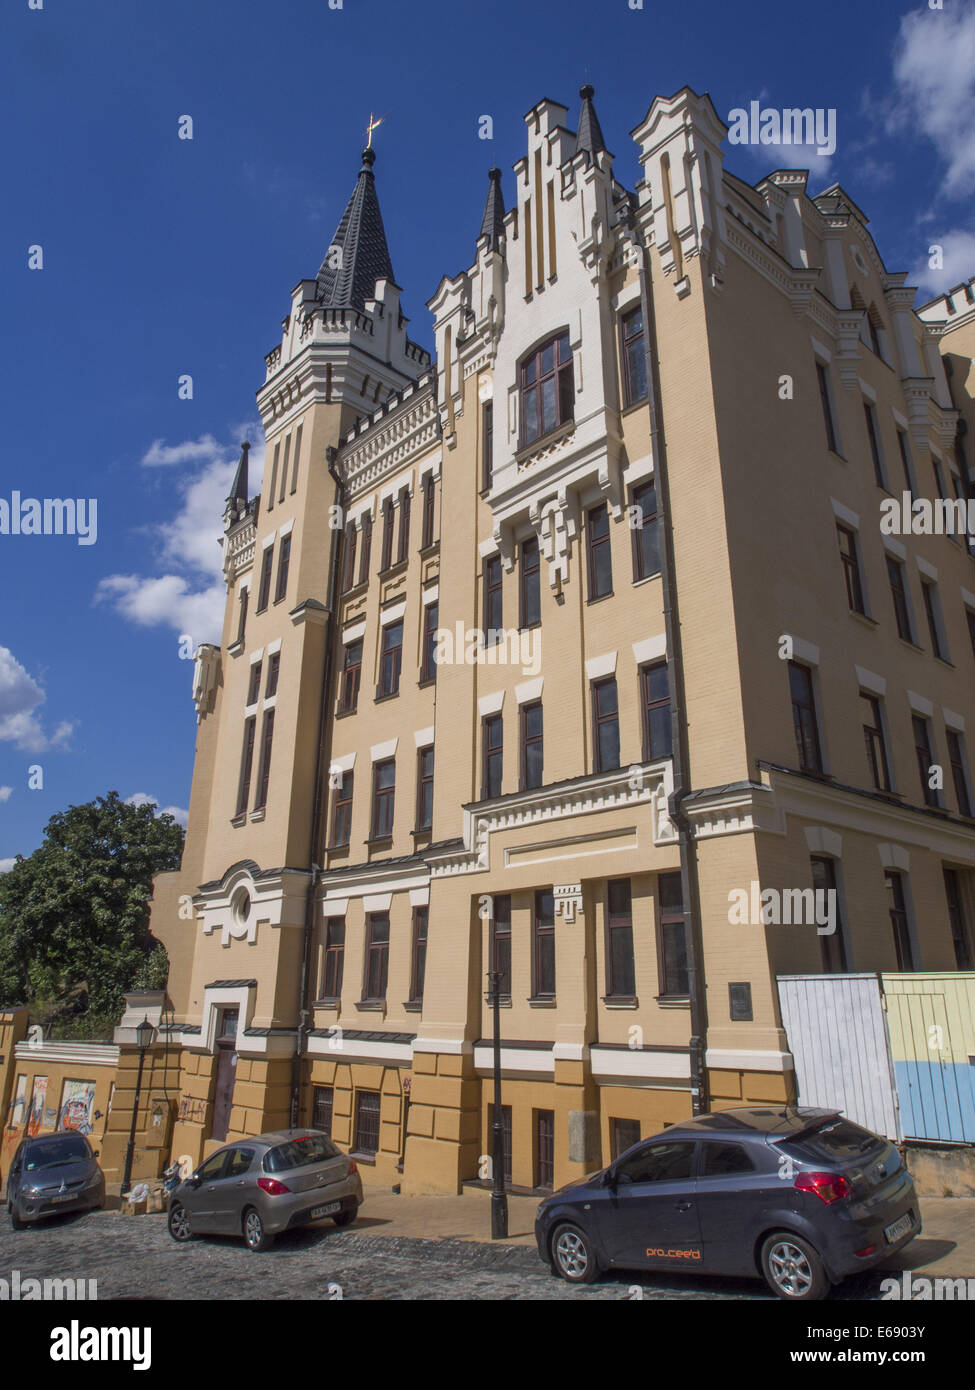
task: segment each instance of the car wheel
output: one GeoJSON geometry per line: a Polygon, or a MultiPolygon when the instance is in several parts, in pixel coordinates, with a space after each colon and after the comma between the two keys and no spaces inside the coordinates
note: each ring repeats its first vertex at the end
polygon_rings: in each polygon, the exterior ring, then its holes
{"type": "Polygon", "coordinates": [[[189,1215],[184,1206],[179,1203],[175,1203],[169,1209],[167,1222],[169,1233],[174,1240],[181,1243],[191,1240],[193,1236],[189,1215]]]}
{"type": "Polygon", "coordinates": [[[355,1219],[357,1214],[357,1208],[353,1207],[342,1211],[332,1218],[335,1225],[340,1228],[350,1226],[355,1219]]]}
{"type": "Polygon", "coordinates": [[[8,1208],[10,1219],[10,1223],[13,1230],[18,1231],[26,1229],[28,1223],[24,1222],[20,1217],[17,1212],[15,1204],[11,1203],[8,1208]]]}
{"type": "Polygon", "coordinates": [[[554,1268],[561,1277],[571,1283],[593,1283],[599,1272],[591,1241],[581,1229],[573,1224],[566,1223],[558,1226],[552,1235],[551,1246],[554,1268]]]}
{"type": "Polygon", "coordinates": [[[274,1237],[267,1234],[261,1215],[254,1207],[248,1207],[243,1214],[243,1232],[245,1241],[250,1251],[261,1252],[266,1250],[274,1243],[274,1237]]]}
{"type": "Polygon", "coordinates": [[[812,1245],[804,1239],[789,1232],[777,1232],[766,1239],[762,1247],[761,1258],[762,1271],[772,1291],[780,1298],[787,1301],[814,1301],[823,1299],[829,1292],[831,1285],[821,1258],[812,1245]]]}

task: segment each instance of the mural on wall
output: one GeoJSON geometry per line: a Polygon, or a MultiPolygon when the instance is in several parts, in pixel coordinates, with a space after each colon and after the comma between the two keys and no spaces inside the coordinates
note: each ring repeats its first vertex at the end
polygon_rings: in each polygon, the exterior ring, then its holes
{"type": "Polygon", "coordinates": [[[17,1077],[15,1094],[12,1102],[8,1124],[10,1128],[19,1128],[23,1122],[26,1103],[26,1074],[22,1074],[17,1077]]]}
{"type": "Polygon", "coordinates": [[[93,1129],[93,1109],[96,1083],[66,1079],[63,1084],[58,1129],[76,1131],[86,1136],[91,1134],[93,1129]]]}
{"type": "Polygon", "coordinates": [[[45,1118],[45,1103],[48,1086],[48,1076],[34,1076],[32,1094],[27,1123],[27,1135],[32,1136],[37,1135],[40,1131],[45,1118]]]}

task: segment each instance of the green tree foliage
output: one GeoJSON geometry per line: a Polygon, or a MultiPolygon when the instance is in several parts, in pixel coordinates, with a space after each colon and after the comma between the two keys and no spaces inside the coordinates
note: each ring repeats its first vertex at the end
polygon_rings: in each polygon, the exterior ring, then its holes
{"type": "Polygon", "coordinates": [[[59,1035],[90,1036],[110,1030],[120,1014],[126,989],[163,987],[168,970],[166,951],[149,933],[149,902],[153,874],[179,867],[184,834],[170,814],[155,815],[153,805],[130,806],[114,792],[53,816],[46,826],[43,844],[29,857],[18,856],[12,869],[0,877],[0,1005],[28,1004],[37,1019],[59,1035]]]}

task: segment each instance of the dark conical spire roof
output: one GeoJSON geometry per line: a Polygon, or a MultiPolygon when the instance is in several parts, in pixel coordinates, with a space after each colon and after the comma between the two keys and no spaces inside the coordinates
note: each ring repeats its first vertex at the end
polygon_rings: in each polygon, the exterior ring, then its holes
{"type": "Polygon", "coordinates": [[[489,240],[489,249],[494,250],[498,248],[499,239],[503,233],[503,227],[505,212],[501,182],[501,170],[496,167],[489,171],[490,183],[482,220],[480,236],[487,236],[489,240]]]}
{"type": "Polygon", "coordinates": [[[248,501],[248,456],[250,445],[249,441],[244,441],[241,446],[241,454],[228,502],[232,508],[236,503],[246,508],[248,501]]]}
{"type": "Polygon", "coordinates": [[[576,152],[585,151],[591,160],[596,153],[607,149],[593,103],[594,88],[587,83],[579,90],[582,101],[576,143],[576,152]]]}
{"type": "Polygon", "coordinates": [[[362,154],[362,164],[355,188],[330,244],[317,276],[319,301],[328,306],[364,309],[366,300],[373,297],[376,281],[383,278],[394,279],[372,168],[376,153],[368,147],[362,154]]]}

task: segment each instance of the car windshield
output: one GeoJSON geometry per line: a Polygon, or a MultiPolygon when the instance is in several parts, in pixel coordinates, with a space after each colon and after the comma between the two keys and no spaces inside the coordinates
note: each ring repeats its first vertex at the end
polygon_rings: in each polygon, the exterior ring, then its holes
{"type": "Polygon", "coordinates": [[[282,1144],[268,1151],[264,1159],[264,1167],[266,1172],[281,1172],[326,1161],[339,1156],[339,1151],[331,1141],[323,1135],[307,1135],[282,1144]]]}
{"type": "Polygon", "coordinates": [[[33,1144],[29,1148],[26,1156],[25,1167],[28,1172],[88,1160],[91,1156],[91,1152],[85,1139],[81,1136],[65,1134],[55,1136],[33,1144]]]}
{"type": "Polygon", "coordinates": [[[830,1122],[795,1139],[782,1140],[777,1146],[803,1159],[815,1162],[825,1161],[840,1162],[857,1160],[885,1145],[886,1141],[860,1126],[841,1118],[830,1122]]]}

